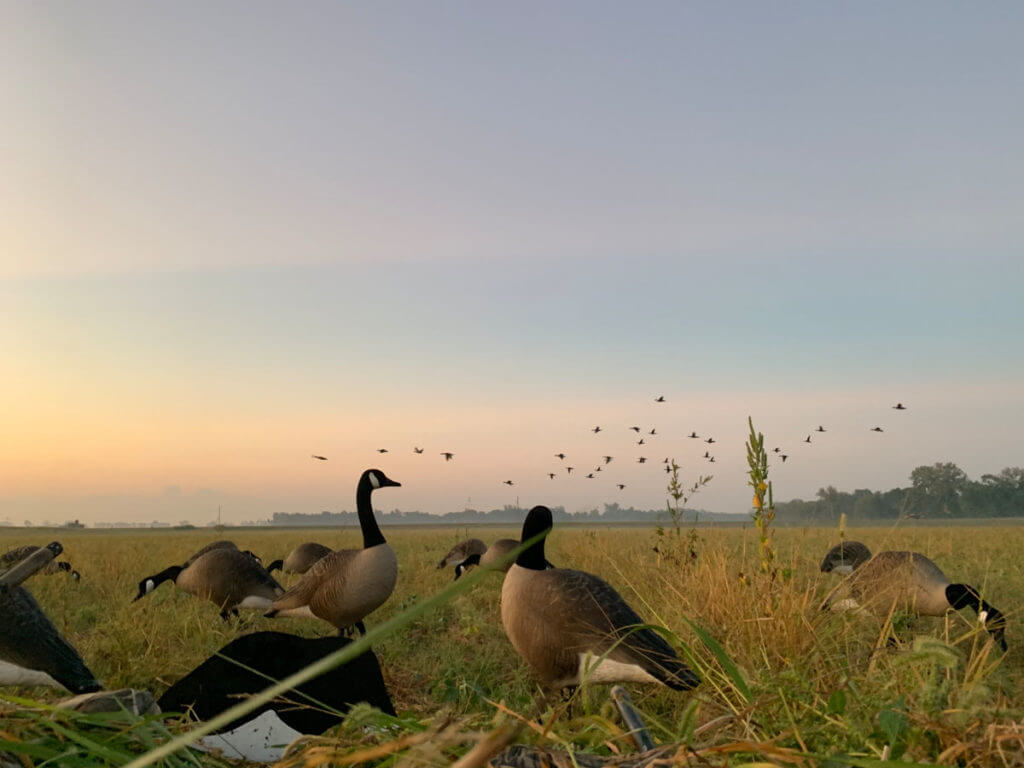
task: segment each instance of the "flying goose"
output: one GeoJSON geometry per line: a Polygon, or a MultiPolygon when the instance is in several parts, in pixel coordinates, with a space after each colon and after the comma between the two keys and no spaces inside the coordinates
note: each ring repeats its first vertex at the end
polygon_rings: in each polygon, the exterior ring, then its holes
{"type": "Polygon", "coordinates": [[[452,460],[454,455],[452,452],[441,452],[440,455],[441,455],[445,458],[446,462],[452,460]]]}
{"type": "Polygon", "coordinates": [[[313,454],[315,455],[311,455],[311,458],[322,461],[328,461],[327,457],[320,455],[319,455],[313,454]]]}
{"type": "Polygon", "coordinates": [[[595,426],[591,431],[595,433],[595,434],[600,432],[603,429],[599,426],[595,426]]]}
{"type": "Polygon", "coordinates": [[[4,627],[0,635],[0,685],[46,685],[65,688],[76,694],[98,691],[101,687],[78,653],[61,635],[27,590],[19,586],[22,581],[47,566],[62,551],[59,543],[55,542],[47,547],[35,550],[25,559],[9,568],[0,565],[0,626],[4,627]]]}
{"type": "Polygon", "coordinates": [[[205,552],[201,551],[180,566],[175,565],[140,581],[134,602],[149,594],[165,581],[173,581],[177,587],[197,597],[208,599],[220,608],[222,618],[226,619],[239,608],[266,608],[285,591],[262,566],[251,553],[240,551],[232,547],[208,545],[205,552]]]}
{"type": "MultiPolygon", "coordinates": [[[[489,566],[497,563],[509,555],[520,546],[519,540],[503,538],[496,541],[481,554],[473,553],[463,561],[457,564],[455,568],[455,580],[465,573],[471,565],[489,566]]],[[[514,561],[510,560],[501,567],[496,569],[506,573],[512,565],[514,561]]],[[[545,568],[555,568],[550,562],[545,561],[545,568]]]]}
{"type": "Polygon", "coordinates": [[[271,605],[265,617],[292,616],[317,617],[333,625],[341,632],[352,626],[365,634],[363,618],[384,603],[392,593],[397,579],[397,559],[394,551],[386,541],[376,521],[371,502],[372,491],[384,487],[400,487],[400,483],[390,479],[378,469],[368,469],[361,475],[356,492],[357,510],[363,537],[363,549],[335,551],[321,559],[304,575],[300,581],[271,605]]]}
{"type": "Polygon", "coordinates": [[[413,450],[415,454],[420,454],[424,453],[424,449],[420,447],[414,447],[413,450]]]}
{"type": "Polygon", "coordinates": [[[900,402],[899,402],[894,406],[892,406],[893,409],[900,410],[906,410],[907,408],[900,402]]]}
{"type": "Polygon", "coordinates": [[[983,599],[975,588],[969,585],[952,583],[935,563],[922,554],[908,551],[883,551],[873,556],[866,545],[852,540],[835,546],[827,553],[820,566],[822,572],[835,572],[849,575],[822,601],[822,610],[863,607],[885,616],[894,605],[918,616],[942,616],[949,611],[969,607],[975,610],[984,626],[1003,650],[1007,650],[1005,635],[1006,622],[1002,613],[983,599]],[[835,597],[841,588],[847,588],[852,598],[836,602],[835,597]]]}
{"type": "Polygon", "coordinates": [[[563,453],[559,453],[554,455],[555,457],[561,459],[559,460],[564,460],[567,456],[563,453]]]}
{"type": "Polygon", "coordinates": [[[267,572],[271,573],[275,570],[280,570],[284,573],[290,573],[303,574],[324,556],[329,554],[334,550],[315,542],[306,542],[295,547],[284,560],[275,560],[266,568],[267,572]]]}
{"type": "MultiPolygon", "coordinates": [[[[34,545],[25,545],[8,551],[0,556],[0,571],[10,568],[22,561],[27,557],[42,548],[34,545]]],[[[40,572],[44,574],[54,574],[61,571],[68,572],[74,580],[79,580],[80,574],[66,561],[58,561],[53,558],[40,572]]]]}
{"type": "MultiPolygon", "coordinates": [[[[590,573],[565,569],[547,569],[543,536],[521,552],[505,576],[501,600],[502,621],[513,647],[533,669],[549,691],[578,686],[585,680],[600,683],[626,681],[660,683],[678,690],[692,689],[700,683],[699,677],[683,663],[670,645],[649,627],[638,628],[645,623],[608,583],[590,573]]],[[[536,506],[528,513],[522,529],[522,543],[547,534],[554,524],[548,507],[536,506]]]]}
{"type": "Polygon", "coordinates": [[[450,565],[457,565],[465,560],[472,555],[481,555],[487,551],[488,547],[481,539],[475,538],[470,538],[462,541],[451,548],[447,553],[438,563],[436,568],[441,569],[450,565]]]}
{"type": "Polygon", "coordinates": [[[659,397],[655,398],[655,402],[659,403],[663,403],[666,402],[665,397],[663,396],[657,396],[659,397]]]}
{"type": "Polygon", "coordinates": [[[879,427],[880,426],[871,427],[869,431],[878,432],[880,433],[884,431],[883,428],[879,427]]]}

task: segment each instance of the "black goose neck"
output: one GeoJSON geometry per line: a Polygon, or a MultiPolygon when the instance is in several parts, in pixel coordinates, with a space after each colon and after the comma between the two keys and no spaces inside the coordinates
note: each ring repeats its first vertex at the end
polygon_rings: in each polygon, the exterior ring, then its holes
{"type": "Polygon", "coordinates": [[[546,538],[551,529],[553,524],[551,512],[548,508],[541,506],[533,508],[527,516],[522,528],[521,543],[525,543],[537,539],[517,556],[516,564],[521,567],[533,570],[544,570],[547,564],[544,546],[546,538]]]}
{"type": "Polygon", "coordinates": [[[371,501],[371,496],[373,489],[372,485],[364,478],[360,482],[357,488],[357,513],[363,535],[363,547],[367,548],[387,543],[375,518],[371,501]]]}

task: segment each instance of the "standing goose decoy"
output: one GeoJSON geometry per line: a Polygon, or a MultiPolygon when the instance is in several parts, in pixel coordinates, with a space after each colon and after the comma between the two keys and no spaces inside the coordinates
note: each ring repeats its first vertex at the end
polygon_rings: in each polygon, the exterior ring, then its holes
{"type": "MultiPolygon", "coordinates": [[[[520,546],[520,542],[514,539],[500,539],[496,541],[481,554],[474,553],[455,566],[455,581],[459,578],[473,565],[487,566],[495,564],[507,557],[520,546]]],[[[510,560],[501,567],[496,569],[507,574],[514,561],[510,560]]],[[[550,562],[546,561],[545,568],[555,568],[550,562]]]]}
{"type": "MultiPolygon", "coordinates": [[[[34,545],[25,545],[8,551],[0,556],[0,571],[13,567],[41,548],[34,545]]],[[[74,580],[80,580],[80,574],[66,561],[58,561],[53,558],[40,572],[49,575],[63,571],[69,573],[74,580]]]]}
{"type": "Polygon", "coordinates": [[[372,491],[384,487],[400,487],[400,483],[390,479],[377,468],[364,471],[357,485],[357,511],[363,535],[363,548],[359,550],[338,550],[322,558],[290,590],[273,602],[265,616],[269,618],[281,616],[317,617],[333,625],[341,632],[352,626],[364,634],[363,619],[386,601],[394,589],[397,578],[397,559],[394,551],[386,541],[376,521],[371,502],[372,491]]]}
{"type": "MultiPolygon", "coordinates": [[[[649,627],[608,583],[590,573],[565,569],[547,569],[543,536],[519,554],[504,580],[501,601],[502,622],[513,647],[533,669],[549,691],[578,686],[585,680],[598,683],[629,682],[661,683],[677,690],[693,689],[701,679],[682,662],[672,647],[649,627]]],[[[554,524],[548,507],[536,506],[528,513],[522,529],[522,543],[547,534],[554,524]]]]}
{"type": "Polygon", "coordinates": [[[487,551],[487,545],[481,540],[477,538],[470,538],[460,542],[450,549],[444,557],[439,562],[436,567],[439,570],[450,565],[457,565],[473,555],[481,555],[487,551]]]}
{"type": "Polygon", "coordinates": [[[181,566],[173,566],[140,581],[134,602],[149,594],[165,581],[173,581],[177,587],[197,597],[208,599],[221,609],[221,617],[226,620],[231,613],[237,614],[237,608],[267,609],[285,591],[262,566],[251,553],[240,551],[232,547],[214,547],[210,545],[205,552],[200,551],[181,566]]]}
{"type": "Polygon", "coordinates": [[[275,560],[266,568],[267,572],[271,573],[275,570],[281,570],[285,573],[305,574],[318,560],[334,551],[327,547],[315,542],[306,542],[295,547],[284,560],[275,560]]]}
{"type": "Polygon", "coordinates": [[[1006,620],[1001,612],[981,598],[980,593],[970,585],[952,583],[935,563],[922,554],[908,551],[883,551],[873,556],[868,548],[860,542],[850,541],[835,546],[827,553],[820,566],[820,571],[848,574],[844,580],[832,590],[822,603],[821,610],[864,607],[877,615],[886,616],[893,606],[919,616],[943,616],[949,611],[970,607],[977,613],[985,628],[1005,652],[1007,648],[1005,637],[1006,620]],[[834,597],[844,587],[852,597],[838,602],[834,597]]]}
{"type": "Polygon", "coordinates": [[[0,635],[0,685],[45,685],[64,688],[76,694],[95,692],[102,688],[78,653],[61,635],[27,590],[20,586],[21,582],[36,572],[47,567],[61,551],[59,543],[55,542],[47,547],[35,550],[19,563],[10,567],[0,566],[0,626],[4,627],[0,635]]]}

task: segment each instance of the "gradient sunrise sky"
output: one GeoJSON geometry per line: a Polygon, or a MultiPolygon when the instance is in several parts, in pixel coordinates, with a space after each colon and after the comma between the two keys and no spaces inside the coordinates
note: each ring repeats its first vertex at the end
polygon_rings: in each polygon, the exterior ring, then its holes
{"type": "Polygon", "coordinates": [[[664,457],[677,458],[687,482],[710,471],[715,479],[691,504],[722,513],[749,510],[744,455],[747,416],[792,458],[771,468],[777,498],[811,497],[820,486],[886,489],[903,483],[916,465],[953,460],[973,477],[1021,463],[1024,428],[1024,6],[1018,3],[558,3],[259,3],[2,3],[0,9],[0,391],[0,521],[207,520],[248,521],[274,513],[351,509],[358,472],[376,465],[404,485],[377,497],[378,507],[436,512],[539,502],[581,511],[612,501],[648,509],[665,505],[664,457]],[[692,430],[715,437],[713,466],[700,457],[709,446],[683,437],[692,430]],[[595,480],[584,479],[606,453],[616,458],[595,480]],[[631,425],[659,431],[637,447],[631,425]]]}

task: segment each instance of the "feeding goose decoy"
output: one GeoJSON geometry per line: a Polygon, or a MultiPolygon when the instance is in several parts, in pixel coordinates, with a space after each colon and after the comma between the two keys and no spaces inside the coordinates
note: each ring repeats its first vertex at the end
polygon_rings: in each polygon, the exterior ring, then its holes
{"type": "Polygon", "coordinates": [[[487,545],[481,540],[477,538],[470,538],[460,542],[450,549],[446,555],[440,560],[436,567],[438,570],[450,565],[457,565],[473,555],[483,555],[487,550],[487,545]]]}
{"type": "Polygon", "coordinates": [[[185,564],[172,566],[139,582],[137,594],[133,601],[137,601],[149,594],[165,581],[172,581],[179,588],[197,597],[208,599],[220,608],[222,618],[227,619],[230,613],[237,614],[237,608],[265,609],[285,591],[250,552],[244,552],[232,547],[215,547],[209,545],[191,558],[185,564]]]}
{"type": "Polygon", "coordinates": [[[44,685],[64,688],[76,694],[98,691],[101,687],[78,653],[60,634],[29,592],[20,585],[25,579],[48,566],[61,551],[60,543],[54,542],[46,547],[33,551],[22,561],[8,568],[0,567],[0,626],[4,627],[0,635],[0,685],[44,685]]]}
{"type": "MultiPolygon", "coordinates": [[[[484,566],[495,565],[506,558],[520,546],[519,540],[505,538],[496,541],[482,553],[473,553],[455,567],[455,581],[464,574],[470,566],[477,565],[484,566]]],[[[502,566],[495,569],[506,573],[515,561],[509,558],[502,566]]],[[[545,560],[545,568],[554,568],[555,566],[545,560]]]]}
{"type": "Polygon", "coordinates": [[[307,542],[297,546],[282,560],[275,560],[266,568],[267,572],[271,573],[275,570],[281,570],[285,573],[303,574],[323,557],[331,553],[332,549],[315,542],[307,542]]]}
{"type": "Polygon", "coordinates": [[[908,551],[882,551],[873,556],[867,546],[859,542],[851,541],[834,546],[825,556],[820,566],[820,571],[847,574],[845,579],[831,591],[822,603],[821,610],[862,607],[884,617],[894,606],[909,613],[921,616],[943,616],[949,611],[970,607],[977,613],[980,621],[1003,650],[1007,650],[1005,635],[1006,620],[1002,613],[983,599],[977,589],[967,584],[952,583],[934,562],[922,554],[908,551]],[[845,588],[852,597],[836,601],[837,594],[845,588]]]}
{"type": "MultiPolygon", "coordinates": [[[[0,556],[0,571],[13,567],[41,548],[34,545],[25,545],[8,551],[0,556]]],[[[66,571],[76,581],[80,579],[80,575],[77,570],[74,570],[69,562],[52,559],[40,572],[48,575],[66,571]]]]}
{"type": "Polygon", "coordinates": [[[364,633],[363,619],[386,601],[394,589],[397,577],[397,561],[395,553],[384,537],[375,518],[371,501],[371,492],[383,487],[400,487],[400,483],[392,480],[378,469],[368,469],[362,473],[356,491],[357,512],[363,536],[363,548],[356,550],[337,550],[318,561],[297,584],[273,602],[265,616],[269,618],[290,616],[317,617],[333,625],[342,633],[352,626],[364,633]]]}
{"type": "Polygon", "coordinates": [[[513,647],[535,672],[549,691],[578,686],[585,681],[601,683],[625,681],[659,683],[678,690],[692,689],[700,683],[700,678],[682,662],[672,647],[658,634],[651,629],[607,582],[587,572],[564,569],[548,569],[544,552],[545,536],[554,524],[548,507],[538,506],[529,511],[523,526],[521,539],[524,543],[542,536],[520,553],[504,579],[501,601],[502,622],[513,647]]]}

